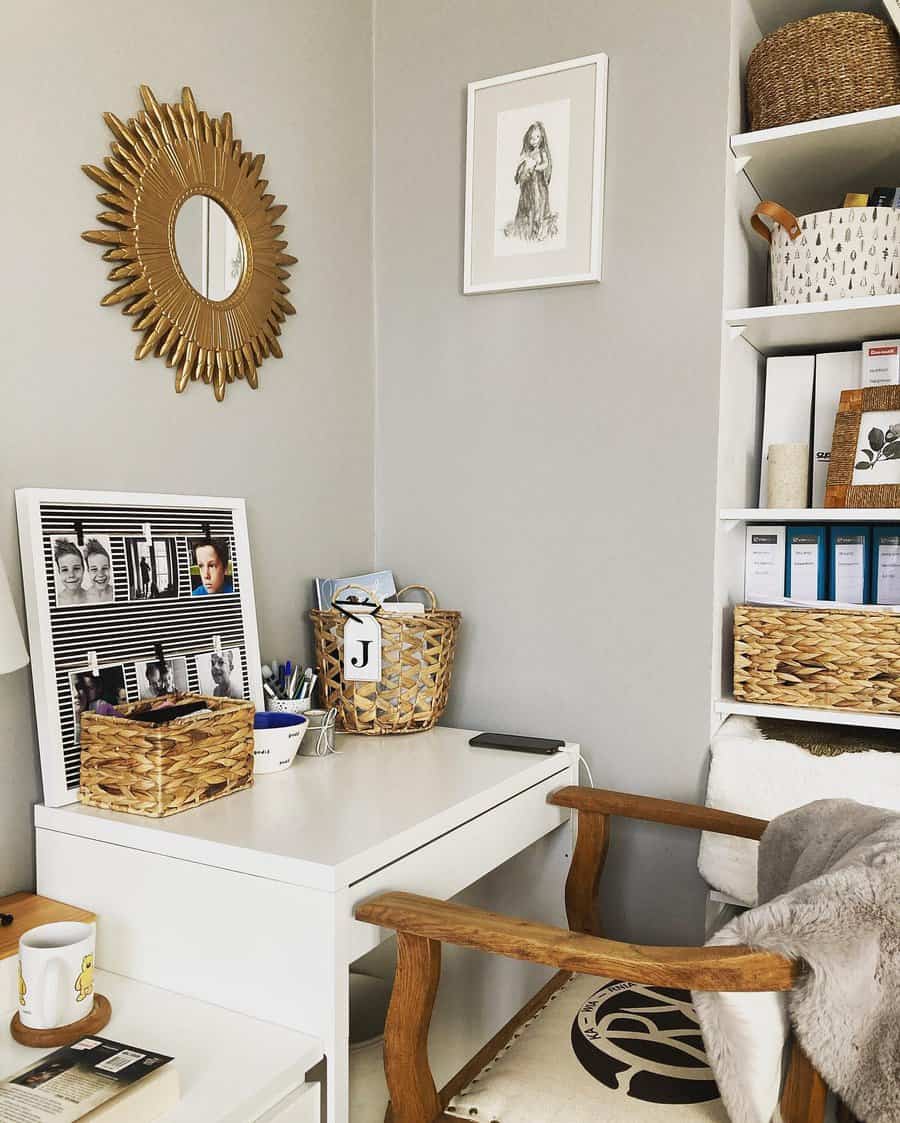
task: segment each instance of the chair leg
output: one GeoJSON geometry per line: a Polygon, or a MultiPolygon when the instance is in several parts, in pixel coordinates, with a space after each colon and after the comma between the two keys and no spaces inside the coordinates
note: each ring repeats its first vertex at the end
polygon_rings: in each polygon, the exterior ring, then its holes
{"type": "Polygon", "coordinates": [[[844,1102],[839,1100],[837,1107],[837,1117],[838,1123],[860,1123],[844,1102]]]}
{"type": "Polygon", "coordinates": [[[578,812],[577,836],[565,888],[565,903],[569,928],[573,931],[600,936],[600,927],[597,915],[597,892],[609,845],[609,815],[585,812],[578,812]]]}
{"type": "Polygon", "coordinates": [[[440,942],[398,931],[398,955],[396,975],[386,1021],[384,1044],[385,1071],[394,1123],[433,1123],[441,1117],[441,1107],[428,1060],[427,1045],[429,1027],[440,976],[441,952],[440,942]]]}
{"type": "Polygon", "coordinates": [[[823,1123],[827,1096],[827,1085],[803,1052],[797,1040],[793,1040],[789,1068],[781,1100],[781,1110],[783,1123],[823,1123]]]}

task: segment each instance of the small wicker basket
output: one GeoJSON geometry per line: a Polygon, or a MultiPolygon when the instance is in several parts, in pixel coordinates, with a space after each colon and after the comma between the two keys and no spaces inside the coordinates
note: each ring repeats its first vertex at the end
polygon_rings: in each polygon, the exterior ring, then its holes
{"type": "Polygon", "coordinates": [[[734,693],[736,700],[780,705],[889,714],[900,713],[900,614],[874,610],[817,609],[740,605],[734,608],[734,693]]]}
{"type": "Polygon", "coordinates": [[[751,130],[764,129],[900,103],[900,57],[895,32],[885,21],[863,12],[831,12],[792,22],[767,36],[755,47],[748,60],[746,79],[748,110],[751,130]]]}
{"type": "Polygon", "coordinates": [[[85,711],[81,719],[81,747],[80,801],[91,806],[154,817],[166,817],[249,787],[253,784],[254,704],[244,701],[187,694],[167,696],[170,703],[201,701],[214,713],[198,714],[159,726],[127,718],[158,704],[161,698],[117,707],[126,717],[108,717],[85,711]]]}
{"type": "Polygon", "coordinates": [[[337,609],[315,610],[310,613],[314,628],[315,659],[320,679],[320,700],[323,707],[337,709],[338,728],[345,732],[379,736],[428,730],[437,723],[447,703],[460,616],[459,612],[439,610],[434,593],[425,586],[410,585],[399,591],[398,596],[412,589],[422,589],[431,599],[431,608],[418,615],[378,614],[382,637],[382,676],[380,682],[346,682],[343,676],[343,632],[347,617],[337,609]]]}

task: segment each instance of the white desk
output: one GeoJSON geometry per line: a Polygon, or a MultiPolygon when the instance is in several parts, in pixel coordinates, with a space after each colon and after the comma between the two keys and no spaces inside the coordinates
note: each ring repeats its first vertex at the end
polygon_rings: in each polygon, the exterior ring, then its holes
{"type": "MultiPolygon", "coordinates": [[[[95,978],[96,990],[111,999],[113,1018],[99,1036],[173,1056],[182,1091],[178,1106],[161,1116],[157,1123],[253,1123],[283,1119],[287,1123],[317,1123],[319,1116],[319,1086],[305,1083],[305,1072],[321,1059],[321,1044],[317,1039],[99,970],[95,978]]],[[[53,1049],[39,1050],[18,1045],[7,1032],[0,1034],[0,1071],[5,1077],[34,1063],[53,1049]]],[[[7,1021],[16,1006],[8,1003],[7,1021]]]]}
{"type": "Polygon", "coordinates": [[[387,738],[340,737],[340,756],[298,759],[287,773],[261,776],[250,790],[167,819],[155,820],[81,807],[35,808],[38,892],[91,909],[98,914],[98,962],[107,969],[322,1038],[328,1069],[328,1123],[346,1123],[348,1096],[348,965],[388,935],[353,919],[353,906],[378,892],[399,889],[450,898],[568,820],[568,811],[546,804],[548,793],[577,779],[577,745],[551,757],[468,747],[470,732],[438,727],[428,733],[387,738]]]}

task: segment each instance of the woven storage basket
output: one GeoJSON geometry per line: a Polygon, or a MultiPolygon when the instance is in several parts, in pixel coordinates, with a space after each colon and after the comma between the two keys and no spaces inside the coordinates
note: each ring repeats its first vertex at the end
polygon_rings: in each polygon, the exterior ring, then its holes
{"type": "Polygon", "coordinates": [[[157,817],[171,815],[252,786],[253,778],[253,723],[255,708],[251,702],[186,694],[168,696],[169,703],[203,701],[213,713],[198,714],[159,726],[127,719],[127,715],[147,710],[162,700],[156,699],[118,707],[126,718],[106,717],[85,711],[81,719],[81,753],[80,802],[100,808],[157,817]]]}
{"type": "Polygon", "coordinates": [[[378,615],[382,636],[382,676],[380,682],[345,682],[343,675],[343,631],[347,617],[337,609],[315,610],[310,613],[314,627],[315,658],[320,679],[320,696],[323,707],[337,709],[338,728],[345,732],[372,735],[383,735],[424,731],[433,727],[440,718],[448,699],[460,613],[438,609],[435,595],[424,586],[412,585],[400,590],[399,595],[411,589],[422,589],[431,597],[432,607],[419,615],[393,615],[383,612],[378,615]]]}
{"type": "Polygon", "coordinates": [[[741,701],[804,707],[891,714],[900,712],[900,615],[869,610],[830,610],[742,605],[734,609],[734,696],[741,701]]]}
{"type": "Polygon", "coordinates": [[[750,128],[754,130],[774,127],[900,103],[900,57],[894,30],[883,20],[862,12],[833,12],[790,23],[763,39],[752,52],[747,63],[746,85],[750,128]]]}

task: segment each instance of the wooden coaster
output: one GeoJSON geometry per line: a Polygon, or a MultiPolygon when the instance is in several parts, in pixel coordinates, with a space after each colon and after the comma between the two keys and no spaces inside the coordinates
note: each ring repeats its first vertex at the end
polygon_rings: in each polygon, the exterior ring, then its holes
{"type": "Polygon", "coordinates": [[[10,1023],[10,1031],[14,1040],[23,1045],[36,1048],[59,1048],[74,1043],[83,1037],[98,1033],[107,1025],[111,1017],[111,1007],[108,999],[100,994],[95,994],[93,1008],[90,1014],[78,1021],[65,1026],[48,1029],[33,1029],[23,1025],[17,1012],[10,1023]]]}

